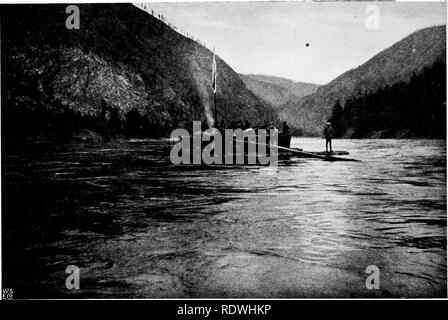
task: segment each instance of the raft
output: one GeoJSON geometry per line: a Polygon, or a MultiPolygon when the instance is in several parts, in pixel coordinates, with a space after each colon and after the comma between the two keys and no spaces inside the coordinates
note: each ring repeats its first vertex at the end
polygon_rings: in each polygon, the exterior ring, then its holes
{"type": "Polygon", "coordinates": [[[334,154],[339,155],[345,155],[350,154],[346,151],[334,152],[332,154],[328,154],[325,152],[307,152],[300,149],[291,148],[287,148],[279,146],[276,147],[282,152],[286,152],[290,154],[288,155],[306,158],[315,158],[320,159],[326,161],[340,161],[357,162],[361,162],[360,160],[348,158],[338,157],[334,156],[334,154]]]}
{"type": "MultiPolygon", "coordinates": [[[[313,158],[320,159],[326,161],[335,161],[358,162],[362,162],[356,159],[346,158],[334,156],[334,154],[339,155],[347,155],[350,153],[346,151],[337,151],[330,154],[325,153],[327,152],[308,152],[301,150],[303,149],[291,148],[284,147],[277,145],[278,146],[271,145],[278,148],[279,154],[288,154],[289,156],[293,156],[305,158],[313,158]]],[[[257,144],[268,146],[267,144],[257,142],[257,144]]],[[[234,141],[240,141],[239,139],[234,141]]]]}
{"type": "MultiPolygon", "coordinates": [[[[333,151],[329,154],[334,156],[337,155],[335,156],[342,155],[349,155],[349,152],[347,151],[333,151]]],[[[321,151],[323,152],[312,152],[317,154],[320,155],[327,155],[327,152],[325,151],[321,151]]]]}

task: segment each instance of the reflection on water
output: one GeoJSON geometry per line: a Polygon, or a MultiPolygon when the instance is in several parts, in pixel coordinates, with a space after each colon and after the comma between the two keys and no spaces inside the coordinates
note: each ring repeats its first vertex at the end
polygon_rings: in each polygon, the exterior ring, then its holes
{"type": "MultiPolygon", "coordinates": [[[[445,141],[417,140],[344,140],[334,142],[335,150],[346,150],[363,162],[327,162],[310,159],[292,159],[281,162],[278,168],[251,166],[175,166],[170,163],[162,141],[114,142],[98,145],[35,146],[25,151],[3,149],[3,241],[4,263],[3,287],[13,287],[17,297],[381,297],[446,296],[446,158],[445,141]],[[65,267],[73,264],[81,268],[81,291],[68,291],[65,287],[65,267]],[[377,265],[381,270],[380,290],[366,290],[367,265],[377,265]]],[[[318,152],[324,144],[321,139],[294,139],[291,145],[318,152]]]]}

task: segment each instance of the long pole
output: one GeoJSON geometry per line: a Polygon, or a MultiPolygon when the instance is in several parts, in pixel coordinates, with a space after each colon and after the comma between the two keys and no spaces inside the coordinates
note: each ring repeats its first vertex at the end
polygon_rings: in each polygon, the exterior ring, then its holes
{"type": "Polygon", "coordinates": [[[219,126],[218,125],[217,112],[217,101],[216,92],[214,92],[214,113],[215,127],[219,126]]]}

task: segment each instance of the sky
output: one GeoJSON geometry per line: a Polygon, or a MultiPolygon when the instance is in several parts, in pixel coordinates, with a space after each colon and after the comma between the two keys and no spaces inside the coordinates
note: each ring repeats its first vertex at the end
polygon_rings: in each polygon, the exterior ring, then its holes
{"type": "Polygon", "coordinates": [[[238,73],[264,74],[282,77],[297,81],[324,84],[329,82],[346,71],[357,67],[396,42],[417,30],[429,26],[446,24],[446,4],[438,2],[434,3],[352,2],[291,2],[287,3],[269,2],[251,2],[229,3],[209,2],[207,3],[152,3],[146,4],[156,12],[164,15],[169,22],[202,40],[210,48],[215,47],[216,53],[238,73]]]}

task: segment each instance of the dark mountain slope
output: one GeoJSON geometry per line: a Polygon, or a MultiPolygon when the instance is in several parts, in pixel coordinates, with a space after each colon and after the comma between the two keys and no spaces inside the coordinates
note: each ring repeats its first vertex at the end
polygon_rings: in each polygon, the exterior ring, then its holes
{"type": "Polygon", "coordinates": [[[446,58],[442,57],[429,67],[425,67],[421,73],[413,75],[409,82],[402,81],[390,86],[386,86],[377,90],[347,100],[343,109],[338,103],[333,107],[332,122],[338,136],[343,136],[353,138],[383,138],[387,137],[426,138],[446,138],[446,58]]]}
{"type": "Polygon", "coordinates": [[[402,81],[408,82],[413,74],[421,73],[424,68],[433,65],[436,60],[446,55],[446,47],[445,26],[436,26],[417,31],[381,52],[359,67],[343,74],[328,84],[321,87],[313,94],[298,100],[290,100],[282,106],[280,117],[292,121],[293,125],[302,129],[306,135],[319,135],[325,122],[330,115],[334,105],[338,100],[343,107],[346,100],[362,94],[375,91],[383,87],[392,85],[402,81]]]}
{"type": "MultiPolygon", "coordinates": [[[[210,83],[211,76],[212,53],[206,48],[176,32],[162,22],[130,4],[92,4],[80,6],[80,30],[69,30],[65,28],[66,5],[14,5],[2,6],[1,16],[2,44],[2,108],[4,123],[8,123],[3,133],[26,132],[30,135],[54,131],[56,127],[61,127],[65,133],[88,125],[93,130],[113,129],[118,132],[125,130],[129,133],[153,136],[166,135],[174,128],[181,126],[191,126],[191,120],[205,120],[207,114],[210,121],[213,99],[210,83]]],[[[238,75],[224,61],[217,57],[218,79],[218,116],[226,115],[229,120],[246,118],[253,123],[275,119],[275,114],[265,103],[248,90],[238,75]]]]}

